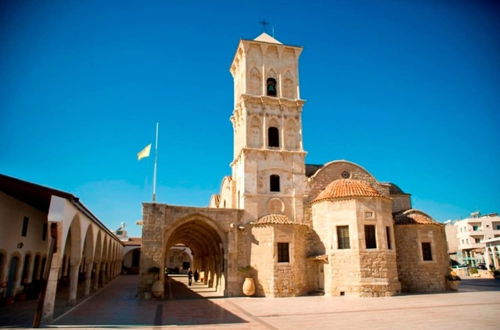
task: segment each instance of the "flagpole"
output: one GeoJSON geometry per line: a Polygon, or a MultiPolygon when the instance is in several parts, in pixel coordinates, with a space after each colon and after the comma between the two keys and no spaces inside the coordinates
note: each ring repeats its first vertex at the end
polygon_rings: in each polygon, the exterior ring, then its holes
{"type": "Polygon", "coordinates": [[[159,122],[157,122],[156,125],[156,129],[155,148],[155,157],[154,164],[153,183],[153,188],[152,201],[155,202],[156,200],[156,184],[157,172],[158,152],[158,136],[159,126],[159,122]]]}

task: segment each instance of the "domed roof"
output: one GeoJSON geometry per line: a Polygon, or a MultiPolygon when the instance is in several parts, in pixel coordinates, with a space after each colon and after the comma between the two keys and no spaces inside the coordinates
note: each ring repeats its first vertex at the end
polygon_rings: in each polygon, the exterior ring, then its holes
{"type": "Polygon", "coordinates": [[[358,197],[385,197],[367,183],[363,181],[359,180],[349,179],[339,179],[333,181],[329,184],[326,187],[312,202],[317,202],[322,200],[326,200],[339,198],[358,197]]]}
{"type": "Polygon", "coordinates": [[[407,195],[400,187],[393,183],[387,183],[387,184],[389,187],[389,191],[391,195],[407,195]]]}
{"type": "Polygon", "coordinates": [[[293,224],[293,223],[286,215],[280,214],[270,214],[262,217],[258,219],[255,223],[255,225],[274,224],[293,224]]]}
{"type": "Polygon", "coordinates": [[[421,211],[414,209],[410,209],[403,212],[395,214],[394,217],[395,224],[399,225],[416,224],[430,224],[441,225],[437,222],[428,215],[421,211]]]}

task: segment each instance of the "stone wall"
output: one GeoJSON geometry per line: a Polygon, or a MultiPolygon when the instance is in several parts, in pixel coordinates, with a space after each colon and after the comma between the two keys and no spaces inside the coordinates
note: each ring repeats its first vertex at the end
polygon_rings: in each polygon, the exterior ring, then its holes
{"type": "Polygon", "coordinates": [[[325,295],[383,296],[397,294],[400,290],[400,284],[398,280],[391,208],[391,200],[384,198],[362,198],[339,199],[330,201],[321,201],[314,204],[312,208],[313,216],[313,227],[325,249],[328,261],[324,266],[324,285],[325,295]],[[364,228],[366,224],[375,226],[377,248],[366,249],[364,228]],[[349,226],[349,248],[340,249],[337,234],[337,226],[349,226]],[[386,227],[390,230],[390,244],[387,243],[386,227]],[[368,211],[370,216],[366,217],[368,211]]]}
{"type": "Polygon", "coordinates": [[[251,253],[251,265],[254,270],[254,278],[256,286],[256,296],[268,296],[273,294],[275,290],[274,285],[274,228],[271,226],[251,226],[252,236],[252,241],[250,253],[251,253]]]}
{"type": "Polygon", "coordinates": [[[449,261],[444,226],[439,224],[410,224],[408,225],[395,225],[395,231],[397,254],[397,263],[400,283],[404,292],[439,292],[445,290],[445,277],[448,271],[449,265],[449,261]],[[432,261],[423,261],[421,242],[431,242],[432,261]]]}
{"type": "Polygon", "coordinates": [[[256,281],[257,296],[276,297],[283,297],[296,296],[304,294],[309,290],[306,266],[306,246],[305,242],[307,237],[308,227],[300,225],[286,225],[270,224],[268,225],[261,225],[252,227],[253,239],[251,253],[251,266],[253,267],[256,281]],[[289,243],[289,249],[290,261],[286,263],[279,263],[277,258],[277,243],[289,243]]]}
{"type": "Polygon", "coordinates": [[[290,263],[277,263],[277,253],[275,253],[274,264],[274,279],[275,283],[274,288],[274,296],[279,297],[283,297],[296,296],[304,294],[308,291],[307,282],[305,246],[307,227],[302,225],[275,225],[275,242],[288,242],[290,245],[290,263]]]}

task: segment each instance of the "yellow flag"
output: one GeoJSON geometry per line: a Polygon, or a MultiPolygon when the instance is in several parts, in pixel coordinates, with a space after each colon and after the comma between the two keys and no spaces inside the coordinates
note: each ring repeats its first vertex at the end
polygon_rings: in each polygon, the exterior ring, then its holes
{"type": "Polygon", "coordinates": [[[149,144],[138,153],[137,154],[137,159],[140,160],[143,158],[149,157],[150,155],[151,144],[149,144]]]}

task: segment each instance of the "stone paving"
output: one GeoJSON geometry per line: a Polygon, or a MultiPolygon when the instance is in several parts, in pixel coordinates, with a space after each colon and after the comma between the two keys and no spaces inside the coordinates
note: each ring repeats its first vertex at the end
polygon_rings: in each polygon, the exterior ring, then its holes
{"type": "Polygon", "coordinates": [[[421,295],[406,295],[378,298],[329,297],[315,296],[288,298],[224,298],[216,297],[200,299],[202,295],[217,296],[208,288],[198,283],[189,289],[184,278],[172,278],[171,289],[172,299],[161,301],[140,301],[135,298],[137,276],[120,276],[103,290],[67,314],[55,321],[51,326],[89,328],[129,327],[174,326],[213,328],[250,329],[285,329],[289,328],[316,329],[432,329],[500,329],[500,280],[464,280],[459,292],[421,295]]]}
{"type": "MultiPolygon", "coordinates": [[[[31,300],[18,301],[11,305],[0,306],[0,327],[31,327],[36,309],[37,305],[37,299],[29,299],[31,300]]],[[[56,296],[54,312],[54,316],[56,317],[63,314],[72,307],[68,305],[69,291],[68,286],[60,285],[56,296]]],[[[77,304],[86,298],[83,296],[84,287],[83,282],[79,282],[77,304]]]]}

